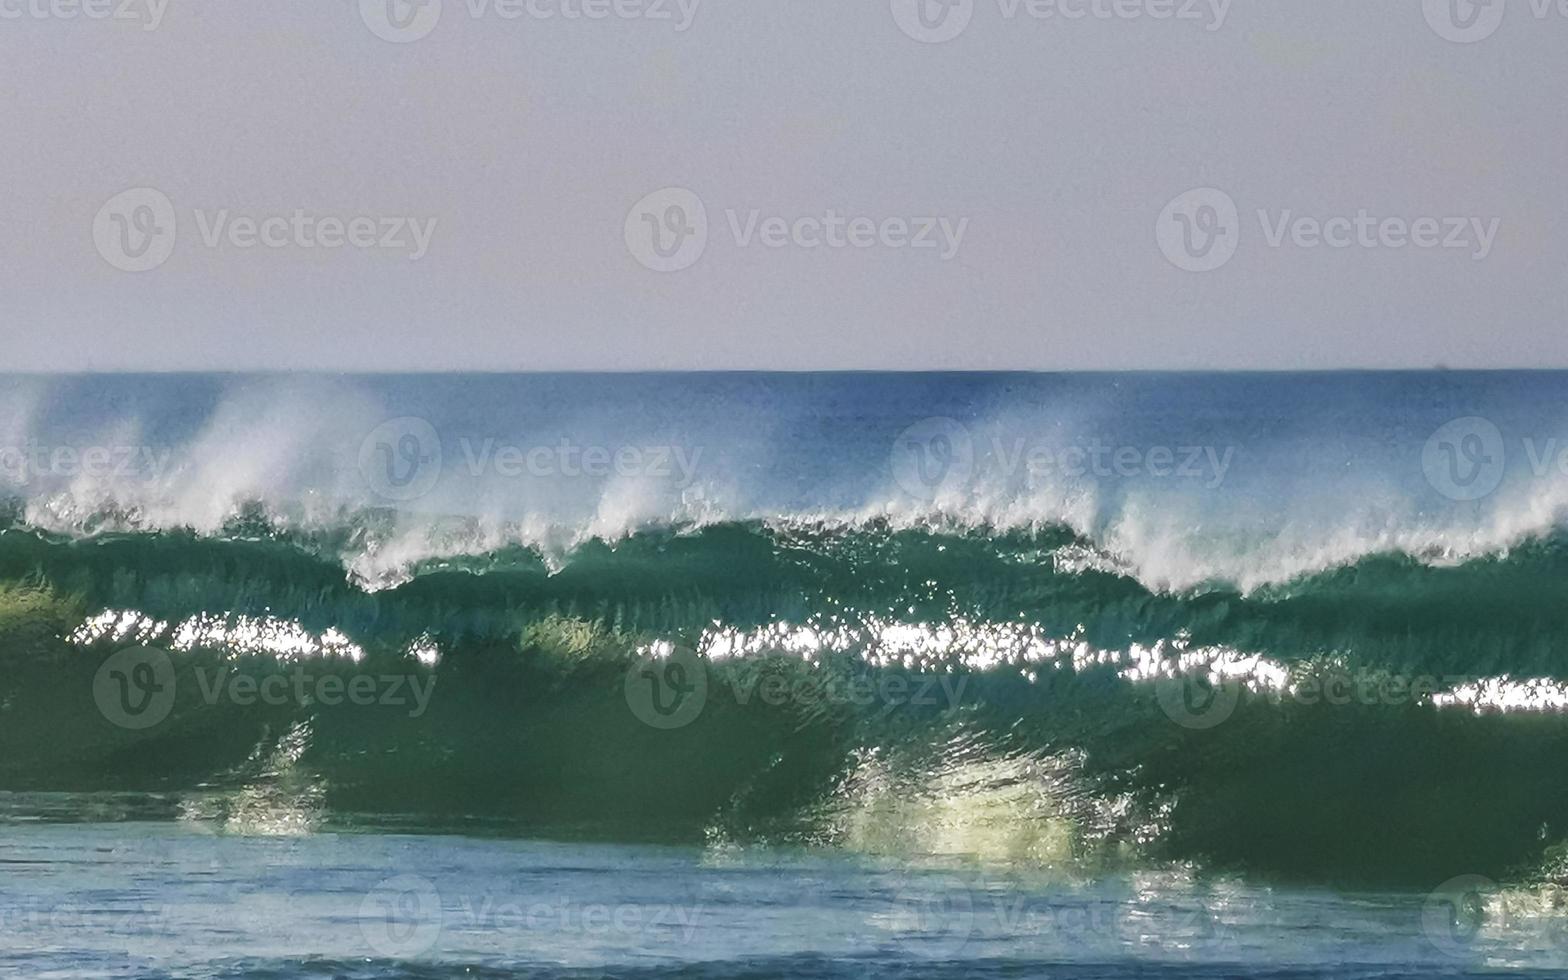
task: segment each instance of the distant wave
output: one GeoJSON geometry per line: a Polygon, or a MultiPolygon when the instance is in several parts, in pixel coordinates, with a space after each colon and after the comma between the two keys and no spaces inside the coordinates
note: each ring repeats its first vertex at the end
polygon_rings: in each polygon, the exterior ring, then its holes
{"type": "Polygon", "coordinates": [[[1508,491],[1483,510],[1422,514],[1403,501],[1397,504],[1363,500],[1336,511],[1336,521],[1288,517],[1271,524],[1227,521],[1225,514],[1196,513],[1179,500],[1129,494],[1105,504],[1088,492],[1064,495],[971,493],[927,502],[898,494],[851,509],[815,509],[791,513],[725,505],[701,489],[640,497],[628,486],[611,486],[591,511],[569,521],[542,511],[515,518],[419,512],[308,497],[305,504],[242,498],[204,501],[193,510],[181,505],[156,506],[127,494],[64,492],[11,500],[12,525],[80,539],[109,534],[189,531],[214,539],[254,536],[289,540],[340,563],[360,585],[377,588],[398,584],[433,562],[488,567],[496,554],[524,551],[557,568],[578,552],[644,535],[691,533],[710,526],[742,525],[768,528],[784,535],[817,531],[847,535],[885,529],[1006,538],[1065,530],[1079,540],[1086,561],[1132,577],[1151,590],[1178,593],[1229,588],[1249,593],[1384,555],[1403,555],[1434,566],[1498,556],[1556,534],[1568,516],[1567,479],[1508,491]]]}
{"type": "MultiPolygon", "coordinates": [[[[492,382],[263,377],[128,379],[111,388],[19,377],[0,387],[0,490],[15,525],[70,536],[188,530],[214,539],[255,534],[309,540],[367,586],[396,585],[424,564],[523,549],[558,565],[580,548],[668,530],[739,524],[854,532],[879,527],[996,535],[1069,529],[1097,557],[1152,590],[1178,593],[1218,586],[1249,593],[1388,553],[1409,555],[1429,563],[1457,563],[1497,555],[1554,533],[1568,515],[1568,477],[1547,450],[1558,448],[1556,416],[1526,425],[1531,452],[1512,451],[1508,474],[1494,493],[1475,503],[1446,500],[1422,476],[1422,444],[1434,427],[1467,407],[1433,408],[1430,402],[1493,390],[1494,379],[1339,382],[1341,398],[1369,400],[1370,420],[1344,410],[1322,421],[1325,381],[1104,381],[1050,394],[1065,381],[899,380],[893,375],[862,382],[801,379],[558,377],[492,382]],[[1070,453],[1127,441],[1139,460],[1163,450],[1167,465],[1109,478],[1025,465],[1026,449],[1070,453]],[[900,446],[934,426],[938,437],[962,440],[964,465],[930,488],[911,485],[900,446]],[[387,485],[379,467],[400,465],[397,447],[416,435],[428,442],[429,480],[406,498],[387,485]],[[961,421],[915,415],[956,399],[966,407],[961,421]],[[601,470],[583,471],[581,453],[601,453],[601,470]],[[628,452],[629,469],[612,466],[613,452],[628,452]],[[501,476],[502,457],[521,471],[501,476]]],[[[1531,412],[1560,401],[1553,387],[1530,377],[1513,382],[1531,412]]]]}

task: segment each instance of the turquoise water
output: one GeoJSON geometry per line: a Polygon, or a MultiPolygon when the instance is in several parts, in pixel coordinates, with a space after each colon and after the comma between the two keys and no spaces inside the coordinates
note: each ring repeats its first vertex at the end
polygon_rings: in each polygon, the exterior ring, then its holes
{"type": "Polygon", "coordinates": [[[30,977],[378,977],[423,976],[808,977],[1471,976],[1498,969],[1568,969],[1568,941],[1561,920],[1540,912],[1537,894],[1482,894],[1479,914],[1417,894],[1274,887],[1189,872],[1147,871],[1080,882],[1020,869],[882,861],[811,850],[569,843],[392,833],[233,834],[201,821],[7,825],[0,833],[5,935],[0,970],[30,977]]]}

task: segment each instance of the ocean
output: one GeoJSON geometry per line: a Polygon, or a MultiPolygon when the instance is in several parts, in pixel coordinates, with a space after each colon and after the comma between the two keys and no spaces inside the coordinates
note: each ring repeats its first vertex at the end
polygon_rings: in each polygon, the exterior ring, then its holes
{"type": "Polygon", "coordinates": [[[0,890],[0,970],[41,977],[806,977],[1479,976],[1568,972],[1568,656],[1568,373],[1439,372],[1302,374],[13,375],[0,381],[0,890]]]}

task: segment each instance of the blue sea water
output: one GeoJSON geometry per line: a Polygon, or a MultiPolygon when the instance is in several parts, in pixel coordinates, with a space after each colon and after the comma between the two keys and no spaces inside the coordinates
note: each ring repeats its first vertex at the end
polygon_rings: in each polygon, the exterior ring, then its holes
{"type": "Polygon", "coordinates": [[[1469,976],[1567,969],[1568,772],[1568,373],[905,375],[20,376],[0,379],[0,543],[0,969],[28,976],[547,976],[598,977],[1469,976]]]}
{"type": "Polygon", "coordinates": [[[569,843],[404,834],[233,835],[198,823],[154,823],[9,825],[0,835],[6,938],[0,969],[29,977],[397,977],[420,976],[659,977],[1311,977],[1490,976],[1502,971],[1535,973],[1568,967],[1562,922],[1531,906],[1535,895],[1489,896],[1518,910],[1484,919],[1425,896],[1269,886],[1187,872],[1144,872],[1089,882],[1062,880],[1036,870],[918,865],[808,851],[569,843]]]}

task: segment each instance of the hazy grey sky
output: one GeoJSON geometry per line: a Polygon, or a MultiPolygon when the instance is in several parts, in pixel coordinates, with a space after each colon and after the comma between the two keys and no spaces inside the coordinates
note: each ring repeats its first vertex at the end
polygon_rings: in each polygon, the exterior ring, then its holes
{"type": "Polygon", "coordinates": [[[9,369],[1122,368],[1405,366],[1568,366],[1568,2],[1447,0],[1256,2],[1240,0],[430,0],[421,8],[400,0],[0,0],[0,315],[9,369]]]}

